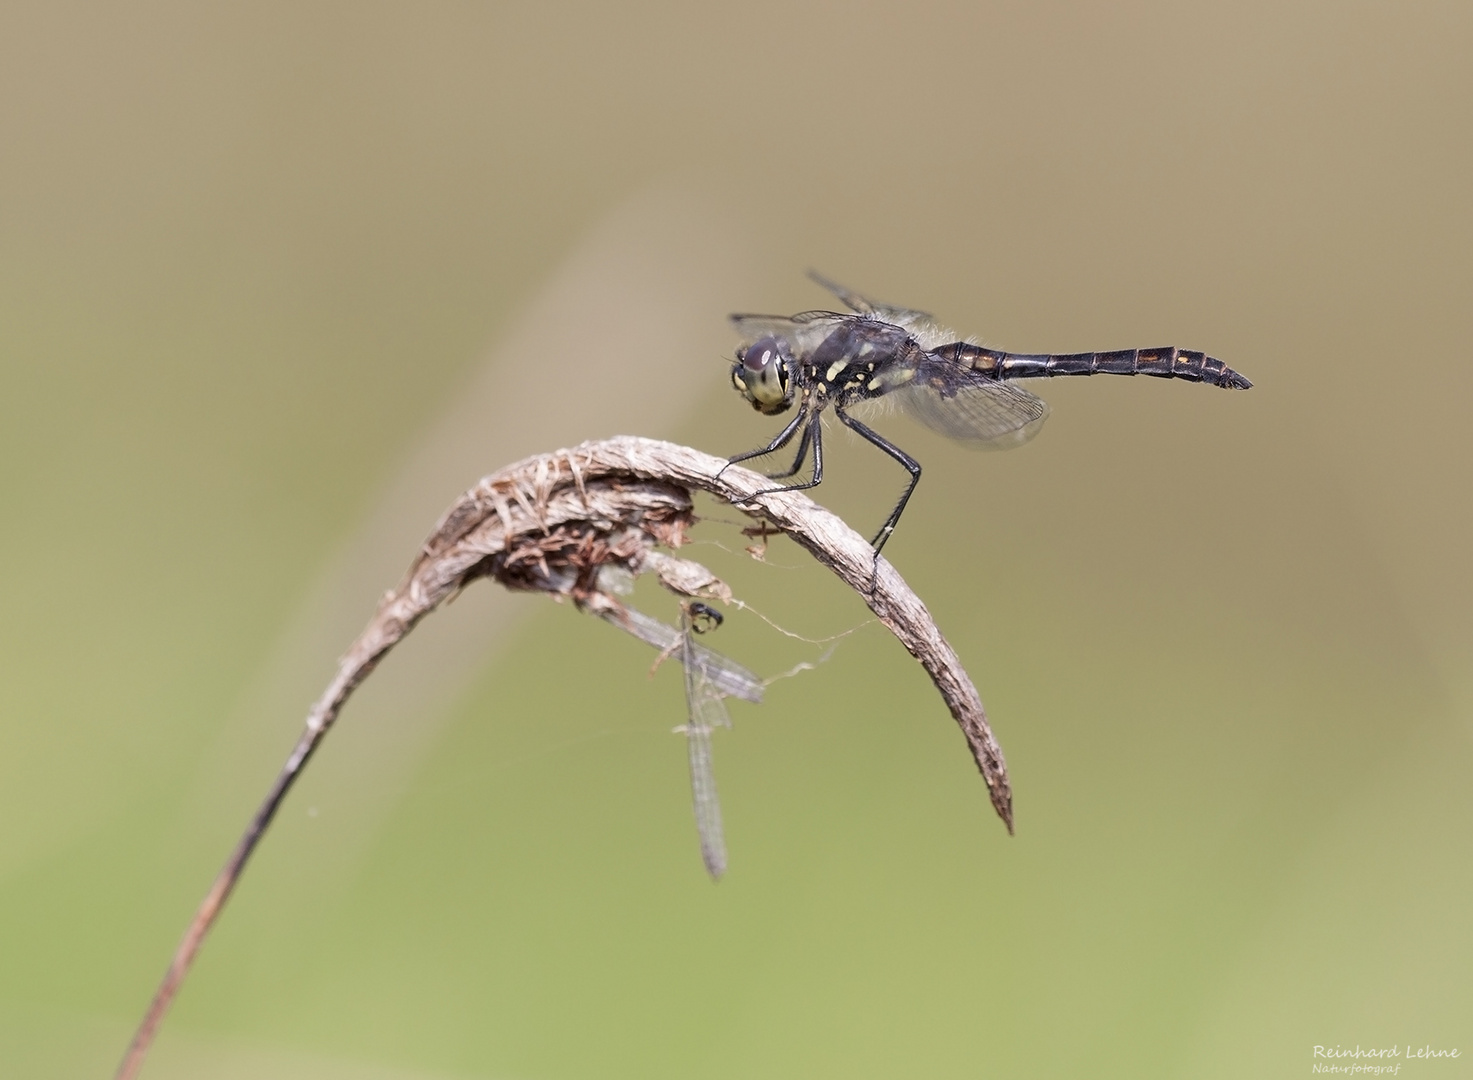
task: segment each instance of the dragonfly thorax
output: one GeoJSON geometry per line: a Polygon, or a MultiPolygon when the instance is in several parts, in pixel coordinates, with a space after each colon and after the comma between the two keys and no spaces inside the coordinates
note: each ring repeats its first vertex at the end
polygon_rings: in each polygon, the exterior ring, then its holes
{"type": "Polygon", "coordinates": [[[775,415],[789,408],[793,401],[795,386],[795,363],[785,343],[775,337],[765,337],[739,351],[732,372],[733,385],[759,411],[768,415],[775,415]]]}

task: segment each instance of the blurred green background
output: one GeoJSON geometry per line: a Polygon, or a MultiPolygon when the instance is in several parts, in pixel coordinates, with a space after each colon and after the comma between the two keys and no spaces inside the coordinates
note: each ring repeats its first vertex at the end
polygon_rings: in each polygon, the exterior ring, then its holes
{"type": "MultiPolygon", "coordinates": [[[[877,625],[846,638],[829,661],[734,712],[716,747],[732,870],[714,887],[700,865],[687,797],[678,673],[644,674],[653,652],[568,608],[479,586],[423,625],[357,697],[278,820],[168,1021],[147,1075],[161,1078],[1224,1077],[1309,1075],[1314,1045],[1457,1047],[1463,1060],[1403,1064],[1413,1077],[1472,1076],[1473,599],[1469,405],[1473,403],[1473,11],[1466,3],[502,5],[18,3],[0,7],[0,897],[0,1076],[109,1076],[185,924],[345,647],[451,498],[481,475],[529,453],[620,432],[735,453],[772,433],[728,388],[726,312],[823,306],[807,266],[1007,349],[1064,351],[1168,344],[1209,350],[1256,381],[1246,395],[1151,380],[1093,379],[1044,386],[1055,413],[1037,441],[1011,454],[973,455],[894,417],[881,425],[927,467],[889,556],[927,601],[984,695],[1013,772],[1019,832],[1007,838],[952,720],[917,667],[877,625]]],[[[710,545],[692,550],[783,626],[817,638],[861,623],[860,604],[790,546],[775,542],[765,568],[710,545]]],[[[869,532],[904,478],[874,450],[836,435],[821,500],[869,532]]],[[[821,652],[735,615],[714,644],[768,675],[821,652]]],[[[695,535],[737,548],[732,528],[710,523],[695,535]]]]}

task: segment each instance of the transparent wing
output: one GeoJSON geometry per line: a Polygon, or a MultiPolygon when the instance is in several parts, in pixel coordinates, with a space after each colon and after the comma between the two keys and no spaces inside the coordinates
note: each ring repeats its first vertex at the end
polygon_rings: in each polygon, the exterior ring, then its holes
{"type": "Polygon", "coordinates": [[[931,347],[947,334],[930,313],[874,301],[831,280],[810,269],[809,277],[818,284],[834,294],[847,306],[857,313],[872,315],[882,321],[903,327],[926,343],[925,347],[931,347]]]}
{"type": "Polygon", "coordinates": [[[730,318],[744,344],[750,344],[764,337],[772,336],[783,339],[800,354],[811,352],[839,326],[860,316],[823,311],[810,311],[791,316],[759,314],[732,314],[730,318]]]}
{"type": "Polygon", "coordinates": [[[720,693],[708,677],[696,653],[688,615],[682,615],[682,654],[689,719],[684,727],[687,738],[693,804],[704,865],[713,879],[719,879],[727,868],[722,821],[713,765],[711,734],[716,727],[730,727],[730,721],[720,693]]]}
{"type": "Polygon", "coordinates": [[[890,314],[928,319],[933,317],[928,313],[876,302],[825,277],[816,271],[810,270],[807,275],[815,282],[835,295],[854,312],[880,315],[888,321],[898,321],[887,317],[890,314]]]}
{"type": "Polygon", "coordinates": [[[695,641],[690,612],[682,612],[680,630],[623,604],[610,603],[589,607],[593,613],[669,655],[677,657],[683,667],[688,713],[687,723],[676,729],[687,736],[693,804],[704,862],[709,873],[718,880],[726,866],[723,828],[713,769],[711,734],[716,727],[730,727],[730,719],[722,698],[729,695],[760,704],[765,687],[763,681],[745,667],[695,641]]]}
{"type": "Polygon", "coordinates": [[[600,617],[662,651],[672,654],[678,651],[681,662],[688,668],[693,664],[700,670],[704,679],[722,696],[736,697],[754,703],[761,703],[765,687],[763,681],[749,670],[729,658],[706,647],[670,625],[630,607],[620,605],[596,611],[600,617]]]}
{"type": "Polygon", "coordinates": [[[920,364],[913,380],[889,395],[905,411],[936,432],[978,449],[1008,449],[1031,439],[1041,427],[1049,412],[1047,403],[1033,394],[1013,384],[992,379],[940,361],[920,364]]]}

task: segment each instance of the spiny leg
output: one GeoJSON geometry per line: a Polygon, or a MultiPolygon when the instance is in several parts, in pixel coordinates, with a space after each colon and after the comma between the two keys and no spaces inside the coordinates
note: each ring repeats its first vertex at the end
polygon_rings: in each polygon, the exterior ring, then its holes
{"type": "Polygon", "coordinates": [[[907,503],[919,482],[922,470],[919,463],[899,448],[859,421],[845,413],[842,407],[835,405],[835,412],[841,422],[901,464],[910,474],[910,483],[872,542],[876,556],[893,533],[907,503]]]}
{"type": "Polygon", "coordinates": [[[800,441],[795,459],[790,469],[779,473],[766,474],[769,479],[781,479],[796,475],[801,469],[808,452],[810,441],[810,430],[805,428],[803,435],[800,441]]]}
{"type": "Polygon", "coordinates": [[[821,435],[821,411],[814,410],[809,421],[809,425],[803,437],[812,444],[813,470],[811,479],[807,482],[770,488],[754,493],[754,495],[763,495],[786,491],[806,490],[817,486],[822,482],[823,472],[823,465],[821,435]]]}
{"type": "MultiPolygon", "coordinates": [[[[727,461],[727,466],[743,461],[767,455],[780,449],[790,442],[796,432],[808,417],[809,407],[806,402],[794,417],[767,446],[730,457],[727,461]]],[[[808,434],[805,430],[805,441],[808,434]]]]}

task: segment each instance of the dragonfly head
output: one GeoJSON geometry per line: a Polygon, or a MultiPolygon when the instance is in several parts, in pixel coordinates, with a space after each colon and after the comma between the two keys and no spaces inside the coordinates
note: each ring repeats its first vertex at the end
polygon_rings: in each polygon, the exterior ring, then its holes
{"type": "Polygon", "coordinates": [[[732,371],[732,385],[759,411],[768,415],[775,415],[788,409],[792,403],[795,389],[795,364],[785,343],[774,337],[765,337],[738,351],[732,371]]]}

